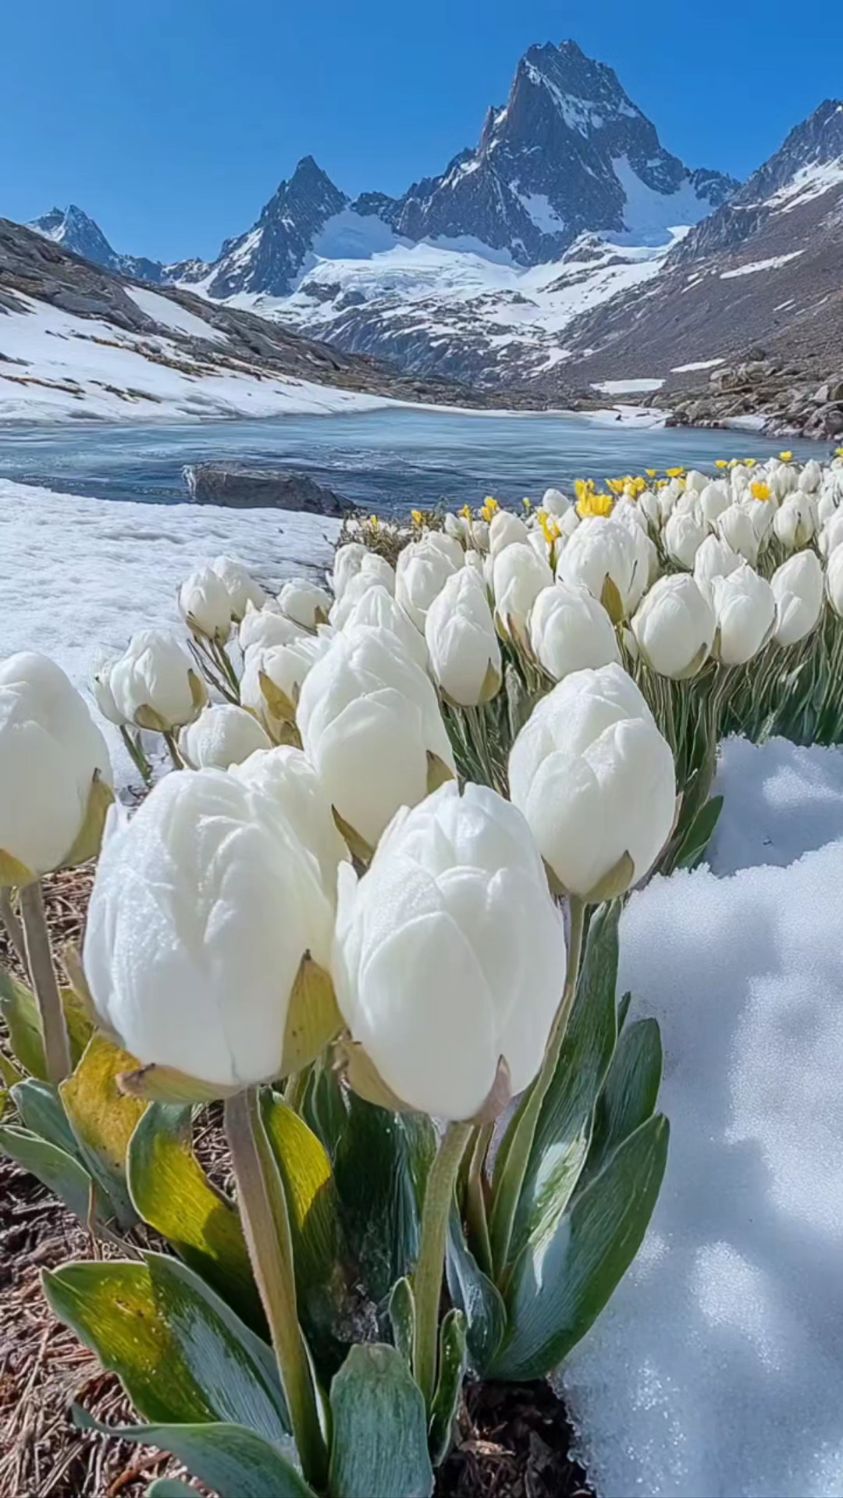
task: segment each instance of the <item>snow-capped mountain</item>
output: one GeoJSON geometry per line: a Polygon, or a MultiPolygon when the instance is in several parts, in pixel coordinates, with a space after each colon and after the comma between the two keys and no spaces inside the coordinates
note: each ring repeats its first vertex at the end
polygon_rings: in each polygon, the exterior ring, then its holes
{"type": "Polygon", "coordinates": [[[112,247],[97,223],[78,206],[71,203],[66,209],[55,208],[26,226],[79,256],[112,271],[156,284],[175,278],[167,270],[182,272],[182,267],[165,268],[161,263],[145,257],[118,254],[112,247]]]}

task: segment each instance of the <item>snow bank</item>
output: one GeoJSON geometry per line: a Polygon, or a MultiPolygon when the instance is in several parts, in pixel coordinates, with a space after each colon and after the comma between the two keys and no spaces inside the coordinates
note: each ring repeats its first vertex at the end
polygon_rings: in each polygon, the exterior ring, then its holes
{"type": "Polygon", "coordinates": [[[736,742],[727,745],[720,785],[729,797],[713,858],[718,869],[750,865],[725,878],[706,868],[657,880],[632,899],[623,920],[621,985],[632,990],[636,1014],[656,1014],[662,1027],[666,1061],[662,1103],[672,1126],[670,1157],[662,1195],[640,1257],[603,1317],[563,1371],[562,1382],[581,1437],[587,1468],[602,1498],[723,1498],[723,1494],[779,1498],[840,1494],[843,1483],[843,1273],[843,945],[839,935],[843,898],[843,841],[817,844],[843,835],[843,753],[799,748],[776,741],[760,749],[736,742]]]}
{"type": "MultiPolygon", "coordinates": [[[[286,577],[324,570],[329,565],[340,526],[337,519],[265,509],[230,510],[223,507],[112,502],[71,496],[0,480],[0,548],[3,608],[0,617],[0,657],[21,649],[36,649],[53,657],[88,696],[91,677],[103,658],[121,651],[138,628],[173,626],[184,633],[176,602],[177,587],[194,567],[223,553],[239,558],[270,591],[275,592],[286,577]]],[[[105,724],[119,780],[135,779],[115,728],[105,724]]]]}

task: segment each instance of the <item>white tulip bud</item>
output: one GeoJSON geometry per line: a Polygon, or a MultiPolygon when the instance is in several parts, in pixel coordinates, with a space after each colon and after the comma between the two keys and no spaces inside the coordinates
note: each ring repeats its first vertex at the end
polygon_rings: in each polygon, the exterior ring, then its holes
{"type": "Polygon", "coordinates": [[[468,538],[468,523],[465,518],[448,511],[444,516],[443,526],[445,533],[449,536],[453,537],[460,542],[465,542],[468,538]]]}
{"type": "Polygon", "coordinates": [[[811,459],[804,465],[798,480],[799,488],[808,494],[814,493],[820,486],[822,479],[822,469],[815,459],[811,459]]]}
{"type": "Polygon", "coordinates": [[[527,543],[539,559],[549,565],[549,560],[553,544],[547,541],[543,532],[539,527],[528,529],[527,543]]]}
{"type": "Polygon", "coordinates": [[[634,534],[636,529],[647,531],[647,519],[636,503],[625,497],[619,500],[614,506],[611,518],[618,523],[622,524],[634,534]]]}
{"type": "Polygon", "coordinates": [[[510,1097],[527,1087],[540,1068],[564,984],[566,961],[564,930],[528,827],[518,811],[489,788],[469,784],[461,797],[455,784],[442,787],[413,810],[400,812],[383,836],[368,872],[359,881],[348,864],[340,868],[338,913],[332,967],[338,1002],[351,1035],[349,1079],[353,1087],[363,1058],[379,1084],[405,1107],[454,1121],[500,1112],[510,1097]]]}
{"type": "Polygon", "coordinates": [[[315,629],[318,624],[327,623],[333,598],[325,589],[305,578],[296,578],[285,583],[278,594],[278,602],[282,613],[305,629],[315,629]]]}
{"type": "Polygon", "coordinates": [[[464,559],[464,549],[459,540],[452,536],[446,531],[431,530],[426,533],[425,540],[429,546],[440,551],[447,559],[455,570],[462,567],[464,559]]]}
{"type": "Polygon", "coordinates": [[[211,566],[204,566],[192,572],[182,585],[179,592],[179,606],[186,623],[193,632],[218,643],[224,643],[228,638],[231,629],[232,615],[231,602],[227,586],[211,566]]]}
{"type": "Polygon", "coordinates": [[[718,536],[754,568],[758,555],[758,540],[749,514],[741,503],[733,503],[718,516],[716,524],[718,536]]]}
{"type": "Polygon", "coordinates": [[[693,567],[697,552],[709,533],[707,522],[703,518],[697,501],[691,509],[681,513],[677,507],[668,519],[664,529],[664,544],[669,556],[678,565],[690,571],[693,567]]]}
{"type": "MultiPolygon", "coordinates": [[[[0,660],[0,886],[29,884],[36,877],[77,858],[76,848],[94,813],[96,786],[111,786],[110,761],[105,741],[82,697],[56,663],[40,654],[24,652],[0,660]]],[[[81,856],[92,856],[93,847],[81,856]]]]}
{"type": "Polygon", "coordinates": [[[282,723],[294,723],[302,685],[311,669],[329,648],[331,636],[305,635],[286,644],[264,647],[254,647],[247,652],[240,687],[240,703],[257,717],[269,733],[276,733],[282,723]]]}
{"type": "Polygon", "coordinates": [[[232,619],[237,622],[243,619],[249,605],[258,610],[262,608],[266,601],[266,595],[263,589],[251,575],[243,563],[224,555],[215,559],[211,564],[212,569],[222,581],[228,594],[232,619]]]}
{"type": "Polygon", "coordinates": [[[338,547],[334,555],[332,572],[330,576],[331,587],[336,598],[340,598],[348,581],[359,571],[365,557],[370,554],[369,549],[361,542],[350,542],[338,547]]]}
{"type": "Polygon", "coordinates": [[[470,539],[471,545],[476,549],[483,552],[488,552],[490,541],[490,527],[487,521],[480,519],[474,519],[469,523],[470,539]]]}
{"type": "Polygon", "coordinates": [[[824,529],[828,521],[838,514],[838,504],[836,496],[832,491],[824,491],[817,504],[817,520],[820,530],[824,529]]]}
{"type": "Polygon", "coordinates": [[[126,722],[144,728],[166,733],[193,721],[207,701],[207,691],[189,656],[175,637],[166,631],[146,630],[135,634],[123,655],[112,665],[110,683],[116,706],[126,722]]]}
{"type": "MultiPolygon", "coordinates": [[[[424,636],[400,605],[384,587],[378,584],[367,589],[362,597],[352,606],[343,619],[342,627],[351,630],[360,625],[368,625],[391,631],[398,639],[403,649],[423,670],[427,670],[429,663],[428,647],[424,636]]],[[[344,605],[350,588],[342,599],[344,605]]]]}
{"type": "Polygon", "coordinates": [[[550,488],[545,491],[542,500],[542,506],[548,513],[557,517],[562,517],[571,506],[571,500],[556,488],[550,488]]]}
{"type": "Polygon", "coordinates": [[[835,509],[834,513],[826,520],[818,537],[819,551],[827,559],[843,542],[843,510],[835,509]]]}
{"type": "Polygon", "coordinates": [[[843,547],[838,546],[831,553],[826,564],[826,592],[832,608],[839,617],[843,618],[843,547]]]}
{"type": "Polygon", "coordinates": [[[638,496],[637,507],[645,519],[650,530],[657,534],[661,527],[661,509],[657,495],[652,490],[645,490],[638,496]]]}
{"type": "Polygon", "coordinates": [[[349,859],[349,851],[337,828],[325,790],[309,761],[302,750],[289,746],[258,750],[241,763],[233,766],[231,773],[241,780],[258,788],[273,799],[304,848],[315,856],[324,890],[333,907],[336,903],[337,871],[340,863],[349,859]]]}
{"type": "Polygon", "coordinates": [[[241,651],[246,654],[250,649],[288,643],[303,636],[304,632],[303,628],[281,613],[267,607],[257,610],[248,606],[239,628],[239,643],[241,651]]]}
{"type": "Polygon", "coordinates": [[[772,499],[760,500],[753,496],[751,490],[749,496],[742,499],[741,506],[748,514],[758,545],[760,549],[773,526],[777,509],[772,499]]]}
{"type": "Polygon", "coordinates": [[[228,704],[207,706],[195,721],[181,729],[178,740],[179,752],[186,765],[194,769],[214,768],[225,769],[246,759],[256,751],[271,748],[271,742],[264,729],[254,716],[243,708],[228,704]]]}
{"type": "Polygon", "coordinates": [[[411,543],[400,552],[396,570],[396,599],[417,627],[423,631],[427,611],[454,569],[450,560],[441,549],[429,546],[425,540],[411,543]]]}
{"type": "Polygon", "coordinates": [[[475,571],[463,567],[449,578],[428,611],[425,626],[425,636],[434,677],[440,688],[453,703],[465,707],[472,707],[490,701],[500,688],[502,677],[500,648],[485,588],[475,571]]]}
{"type": "Polygon", "coordinates": [[[121,727],[125,725],[125,720],[114,698],[111,686],[110,675],[114,660],[101,664],[94,676],[92,686],[94,698],[99,711],[106,720],[116,726],[121,727]]]}
{"type": "Polygon", "coordinates": [[[466,551],[464,562],[464,569],[474,571],[486,587],[486,560],[482,553],[472,549],[466,551]]]}
{"type": "Polygon", "coordinates": [[[816,532],[816,512],[814,502],[810,496],[797,490],[788,495],[775,515],[773,523],[776,535],[786,548],[792,551],[799,550],[808,544],[816,532]]]}
{"type": "Polygon", "coordinates": [[[676,574],[660,578],[645,596],[631,622],[631,628],[642,657],[653,670],[669,678],[682,680],[696,675],[709,656],[716,627],[713,610],[694,578],[686,574],[676,574]]]}
{"type": "Polygon", "coordinates": [[[493,517],[489,529],[489,549],[492,556],[496,555],[511,544],[525,543],[527,539],[527,529],[523,520],[512,512],[507,510],[498,510],[493,517]]]}
{"type": "Polygon", "coordinates": [[[538,703],[513,745],[509,762],[511,800],[524,812],[542,855],[564,890],[592,902],[620,894],[647,874],[670,835],[674,820],[676,791],[673,756],[637,686],[619,664],[610,664],[596,671],[584,670],[568,676],[538,703]]]}
{"type": "Polygon", "coordinates": [[[614,627],[604,608],[585,588],[558,582],[540,591],[529,616],[530,642],[534,654],[547,674],[557,682],[572,672],[588,668],[595,668],[621,660],[614,627]]]}
{"type": "Polygon", "coordinates": [[[711,599],[711,583],[714,577],[728,575],[742,565],[742,558],[723,540],[717,535],[709,535],[698,549],[694,564],[694,579],[710,603],[711,599]]]}
{"type": "Polygon", "coordinates": [[[553,574],[547,561],[538,556],[528,543],[514,542],[505,546],[494,555],[493,572],[493,587],[496,616],[508,634],[522,638],[526,636],[528,616],[538,594],[553,583],[553,574]]]}
{"type": "Polygon", "coordinates": [[[417,804],[440,779],[455,773],[454,759],[435,690],[427,674],[398,646],[397,637],[389,631],[365,625],[339,633],[304,681],[298,706],[297,720],[303,747],[321,780],[334,809],[350,833],[372,848],[399,806],[417,804]]]}
{"type": "Polygon", "coordinates": [[[772,576],[770,585],[776,600],[776,619],[774,637],[782,647],[795,644],[809,634],[817,625],[822,610],[824,579],[822,568],[817,555],[812,550],[802,550],[782,564],[772,576]]]}
{"type": "Polygon", "coordinates": [[[714,577],[711,582],[712,599],[717,625],[713,653],[726,665],[740,665],[751,659],[765,644],[773,631],[776,614],[776,601],[770,586],[750,565],[744,563],[727,576],[714,577]]]}
{"type": "Polygon", "coordinates": [[[702,517],[710,526],[714,526],[719,517],[729,506],[731,499],[727,485],[721,481],[711,481],[699,492],[699,506],[702,517]]]}
{"type": "Polygon", "coordinates": [[[615,624],[633,612],[647,585],[647,573],[636,539],[624,526],[609,518],[590,517],[581,521],[562,549],[556,571],[558,580],[570,585],[583,586],[603,604],[615,624]]]}
{"type": "Polygon", "coordinates": [[[558,519],[559,526],[562,536],[567,539],[578,529],[581,523],[581,518],[575,505],[571,505],[558,519]]]}
{"type": "Polygon", "coordinates": [[[710,481],[707,475],[697,470],[689,469],[685,477],[686,489],[699,494],[704,490],[710,481]]]}
{"type": "Polygon", "coordinates": [[[89,909],[84,951],[86,975],[99,1015],[138,1061],[225,1092],[274,1079],[311,1061],[337,1028],[327,976],[333,912],[322,888],[315,857],[306,851],[269,794],[219,770],[173,773],[156,786],[134,816],[106,837],[89,909]],[[315,999],[313,964],[322,969],[321,1002],[315,999]]]}

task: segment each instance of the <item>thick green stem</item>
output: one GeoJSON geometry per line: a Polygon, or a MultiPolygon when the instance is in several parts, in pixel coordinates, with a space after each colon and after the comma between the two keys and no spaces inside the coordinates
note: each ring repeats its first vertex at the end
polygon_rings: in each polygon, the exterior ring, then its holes
{"type": "Polygon", "coordinates": [[[569,900],[570,923],[566,980],[561,1002],[554,1020],[541,1068],[534,1082],[524,1096],[508,1128],[500,1149],[501,1166],[496,1175],[490,1223],[491,1249],[496,1281],[500,1288],[505,1275],[516,1214],[543,1102],[558,1064],[576,994],[582,952],[586,907],[584,901],[572,896],[569,900]]]}
{"type": "Polygon", "coordinates": [[[482,1271],[489,1277],[492,1273],[492,1261],[487,1212],[485,1166],[489,1148],[494,1134],[494,1122],[474,1127],[465,1185],[465,1215],[471,1248],[482,1271]]]}
{"type": "Polygon", "coordinates": [[[168,751],[172,765],[177,770],[185,769],[184,762],[179,753],[175,738],[172,732],[165,732],[163,735],[168,751]]]}
{"type": "Polygon", "coordinates": [[[60,992],[54,968],[40,881],[36,881],[20,890],[20,903],[25,943],[27,963],[40,1014],[48,1079],[56,1087],[72,1072],[72,1058],[60,992]]]}
{"type": "Polygon", "coordinates": [[[298,1321],[292,1245],[286,1196],[262,1123],[257,1088],[248,1088],[225,1102],[225,1123],[236,1183],[241,1220],[252,1266],[267,1319],[304,1477],[320,1490],[324,1487],[327,1469],[327,1450],[320,1420],[316,1389],[306,1346],[298,1321]]]}
{"type": "Polygon", "coordinates": [[[414,1376],[430,1411],[436,1385],[440,1296],[444,1271],[448,1222],[458,1170],[472,1130],[472,1124],[454,1122],[449,1125],[441,1141],[437,1155],[428,1175],[423,1209],[420,1251],[414,1279],[414,1290],[416,1311],[413,1353],[414,1376]]]}
{"type": "Polygon", "coordinates": [[[29,972],[23,928],[15,912],[11,893],[8,888],[1,888],[0,893],[0,923],[4,927],[10,944],[14,951],[25,974],[29,972]]]}

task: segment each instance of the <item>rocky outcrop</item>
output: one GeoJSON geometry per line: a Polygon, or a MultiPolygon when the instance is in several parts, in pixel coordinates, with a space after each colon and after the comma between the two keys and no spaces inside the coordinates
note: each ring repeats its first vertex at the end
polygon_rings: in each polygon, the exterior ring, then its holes
{"type": "Polygon", "coordinates": [[[820,383],[806,370],[768,357],[757,349],[754,356],[711,371],[707,384],[681,393],[663,391],[653,398],[653,403],[670,409],[669,424],[720,427],[739,424],[749,418],[759,421],[763,430],[770,435],[792,436],[799,435],[829,442],[843,435],[843,377],[839,374],[820,383]]]}
{"type": "Polygon", "coordinates": [[[306,474],[274,469],[263,469],[235,463],[204,463],[184,466],[183,473],[191,503],[216,505],[234,508],[271,508],[336,516],[343,516],[353,512],[354,506],[330,489],[318,483],[306,474]]]}

